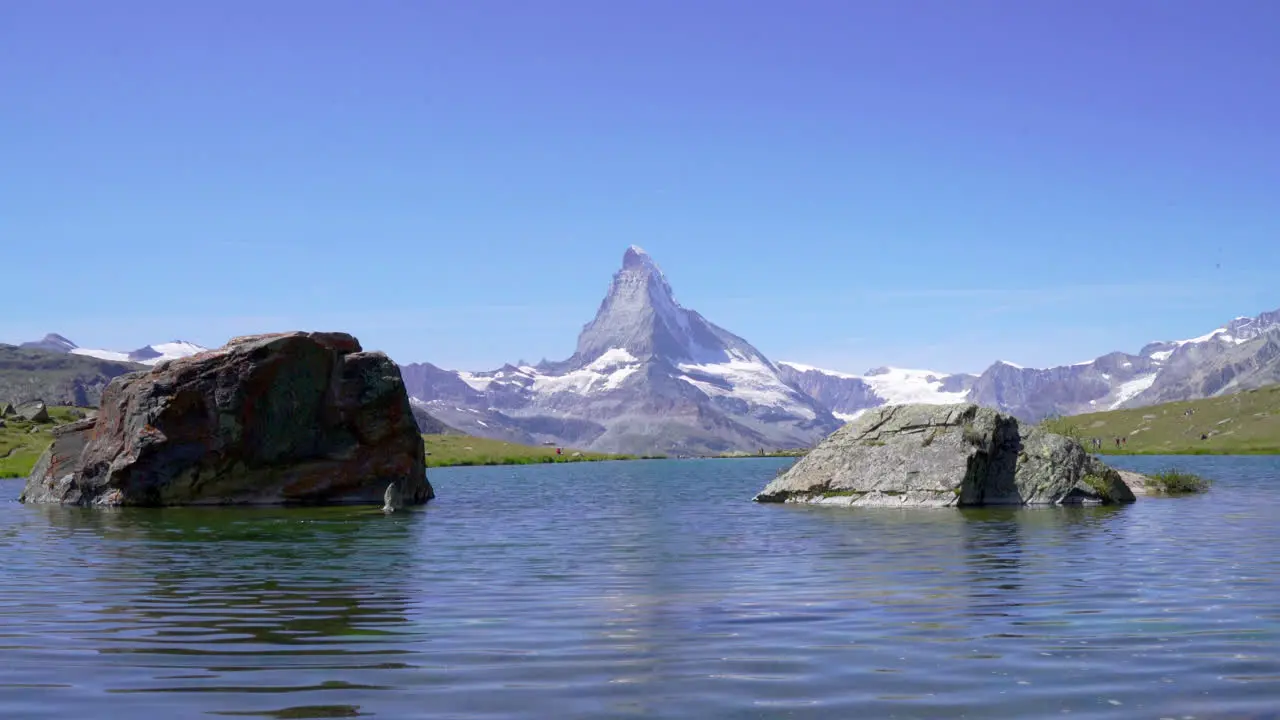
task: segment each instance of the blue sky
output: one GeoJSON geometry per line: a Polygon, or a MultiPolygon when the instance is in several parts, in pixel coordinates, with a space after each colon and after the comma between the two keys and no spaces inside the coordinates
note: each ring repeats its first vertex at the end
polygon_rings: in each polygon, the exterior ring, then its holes
{"type": "Polygon", "coordinates": [[[123,349],[178,338],[215,346],[235,334],[294,328],[345,329],[397,359],[476,369],[570,355],[577,332],[592,316],[628,244],[642,245],[663,266],[681,302],[751,341],[769,356],[854,371],[881,364],[975,371],[1000,358],[1031,366],[1075,362],[1156,339],[1198,336],[1232,317],[1280,307],[1280,3],[1183,1],[985,2],[325,2],[11,2],[0,8],[0,262],[8,287],[0,341],[17,342],[57,330],[85,346],[123,349]]]}

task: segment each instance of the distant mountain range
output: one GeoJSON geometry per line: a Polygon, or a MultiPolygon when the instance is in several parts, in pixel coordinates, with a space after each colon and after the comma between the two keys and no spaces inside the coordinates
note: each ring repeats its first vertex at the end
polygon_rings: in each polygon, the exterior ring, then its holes
{"type": "Polygon", "coordinates": [[[154,365],[162,361],[194,355],[207,349],[193,343],[177,340],[171,342],[145,346],[136,350],[125,352],[82,348],[62,335],[52,333],[37,341],[22,343],[19,347],[30,349],[45,350],[51,352],[81,355],[119,362],[130,362],[146,365],[154,365]]]}
{"type": "MultiPolygon", "coordinates": [[[[592,321],[580,333],[575,351],[566,361],[511,365],[485,372],[447,370],[425,362],[400,366],[419,421],[436,433],[450,430],[521,443],[545,443],[608,452],[658,452],[699,455],[731,451],[773,450],[808,446],[866,410],[886,404],[976,402],[1033,422],[1048,417],[1214,396],[1280,382],[1280,310],[1240,318],[1197,338],[1149,343],[1136,354],[1113,352],[1087,362],[1037,369],[998,360],[979,375],[884,367],[853,374],[786,361],[772,362],[750,343],[679,304],[660,268],[642,249],[630,247],[592,321]]],[[[181,341],[151,345],[129,352],[84,349],[59,334],[22,345],[21,352],[75,356],[116,363],[103,369],[109,374],[203,351],[201,346],[181,341]]],[[[92,368],[75,368],[79,384],[60,385],[65,396],[95,401],[108,375],[93,379],[92,368]]],[[[10,376],[23,363],[13,345],[9,347],[10,370],[0,367],[0,384],[14,400],[24,399],[10,376]]]]}
{"type": "Polygon", "coordinates": [[[1150,343],[1137,354],[1111,353],[1087,362],[1036,370],[998,360],[978,376],[883,366],[858,375],[787,361],[771,362],[746,341],[678,305],[664,276],[650,257],[635,247],[629,249],[595,318],[581,332],[576,353],[565,362],[515,366],[479,373],[445,370],[427,363],[402,366],[411,394],[445,422],[469,433],[522,442],[552,442],[597,450],[637,452],[654,451],[701,453],[808,445],[838,423],[885,404],[973,402],[997,408],[1032,422],[1046,417],[1216,395],[1280,381],[1280,311],[1235,320],[1199,338],[1150,343]]]}
{"type": "Polygon", "coordinates": [[[883,368],[858,376],[782,361],[786,379],[829,407],[839,417],[849,419],[874,406],[909,402],[944,403],[967,401],[1005,411],[1032,423],[1052,416],[1140,406],[1220,395],[1280,381],[1280,310],[1249,317],[1241,317],[1205,335],[1191,339],[1149,343],[1136,354],[1114,352],[1086,362],[1040,369],[1022,367],[1006,361],[996,361],[979,376],[883,368]]]}

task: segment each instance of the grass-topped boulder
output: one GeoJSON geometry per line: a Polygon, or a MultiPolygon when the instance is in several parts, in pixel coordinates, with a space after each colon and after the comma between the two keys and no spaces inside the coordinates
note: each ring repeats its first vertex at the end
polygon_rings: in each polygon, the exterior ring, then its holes
{"type": "Polygon", "coordinates": [[[756,496],[759,502],[791,502],[855,506],[932,507],[997,505],[1043,505],[1131,503],[1135,497],[1118,472],[1089,454],[1077,440],[1020,424],[1013,416],[970,404],[953,405],[907,405],[876,408],[834,433],[756,496]]]}

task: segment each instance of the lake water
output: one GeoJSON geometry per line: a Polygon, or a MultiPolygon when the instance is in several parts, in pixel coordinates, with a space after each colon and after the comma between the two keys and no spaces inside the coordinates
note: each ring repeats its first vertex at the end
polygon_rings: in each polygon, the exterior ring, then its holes
{"type": "Polygon", "coordinates": [[[423,510],[386,516],[369,507],[304,510],[173,509],[111,511],[25,506],[16,503],[20,482],[0,484],[0,718],[380,717],[385,718],[1025,718],[1278,718],[1280,707],[1280,458],[1120,458],[1115,464],[1141,470],[1176,464],[1219,481],[1205,497],[1147,500],[1121,508],[910,511],[757,505],[748,501],[788,460],[670,461],[434,470],[438,500],[423,510]]]}

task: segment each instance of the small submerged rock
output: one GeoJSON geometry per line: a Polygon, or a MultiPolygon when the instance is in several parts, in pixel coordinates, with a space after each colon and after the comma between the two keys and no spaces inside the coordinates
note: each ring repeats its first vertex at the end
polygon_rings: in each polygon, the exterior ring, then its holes
{"type": "Polygon", "coordinates": [[[425,474],[424,450],[398,366],[382,353],[363,351],[358,341],[348,334],[295,332],[237,338],[220,349],[163,363],[150,370],[116,377],[105,390],[98,415],[53,430],[54,441],[29,476],[21,501],[78,505],[133,505],[378,503],[389,483],[399,492],[399,504],[422,504],[435,496],[425,474]]]}
{"type": "Polygon", "coordinates": [[[1090,455],[1078,441],[1034,427],[1022,427],[1013,416],[970,404],[951,405],[905,405],[876,408],[834,433],[756,496],[758,502],[812,503],[854,506],[929,507],[999,505],[1046,505],[1122,503],[1136,499],[1117,471],[1090,455]]]}

